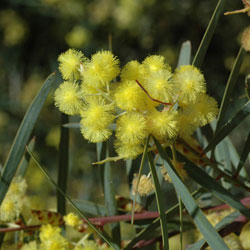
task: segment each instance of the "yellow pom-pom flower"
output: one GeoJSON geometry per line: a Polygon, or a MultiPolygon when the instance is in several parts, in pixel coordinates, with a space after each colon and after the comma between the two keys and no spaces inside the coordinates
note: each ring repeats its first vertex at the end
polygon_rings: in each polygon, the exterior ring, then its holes
{"type": "Polygon", "coordinates": [[[72,213],[69,213],[65,216],[63,218],[64,220],[66,225],[76,228],[82,224],[82,222],[80,218],[78,216],[71,212],[72,213]]]}
{"type": "Polygon", "coordinates": [[[134,159],[143,152],[143,145],[139,143],[137,144],[129,143],[125,143],[118,140],[116,140],[114,146],[116,151],[119,156],[125,159],[134,159]]]}
{"type": "Polygon", "coordinates": [[[183,109],[185,114],[191,117],[193,117],[193,121],[192,123],[198,126],[203,126],[210,122],[214,120],[219,112],[218,105],[215,99],[205,94],[201,94],[198,99],[197,102],[189,105],[185,108],[183,109]]]}
{"type": "Polygon", "coordinates": [[[204,77],[202,73],[195,67],[191,65],[183,65],[176,70],[173,78],[174,88],[175,86],[177,92],[179,96],[178,101],[185,104],[191,103],[194,103],[201,93],[205,93],[206,91],[206,86],[204,77]]]}
{"type": "Polygon", "coordinates": [[[150,96],[157,100],[165,102],[170,102],[172,101],[173,93],[173,85],[170,79],[172,75],[171,71],[165,70],[160,70],[158,71],[150,74],[145,80],[144,85],[150,96]]]}
{"type": "Polygon", "coordinates": [[[150,74],[156,72],[160,70],[164,70],[165,69],[169,71],[171,71],[171,67],[163,61],[165,61],[165,58],[162,56],[157,55],[147,56],[146,58],[142,63],[147,73],[150,74]]]}
{"type": "Polygon", "coordinates": [[[55,92],[54,98],[55,100],[55,104],[59,109],[62,112],[69,115],[75,115],[79,114],[83,107],[82,96],[81,91],[80,93],[79,85],[75,83],[66,81],[61,84],[60,85],[55,92]]]}
{"type": "Polygon", "coordinates": [[[91,61],[85,64],[84,64],[83,68],[83,72],[82,72],[85,83],[91,86],[93,86],[98,87],[98,88],[106,85],[118,75],[120,71],[119,64],[119,60],[113,55],[111,51],[101,51],[91,56],[91,61]]]}
{"type": "Polygon", "coordinates": [[[78,80],[80,77],[80,65],[83,61],[87,60],[86,59],[81,51],[79,51],[72,49],[70,49],[65,52],[61,54],[58,58],[59,64],[59,69],[62,74],[64,80],[70,80],[70,81],[74,80],[78,80]]]}
{"type": "Polygon", "coordinates": [[[151,100],[149,98],[135,81],[131,81],[127,80],[122,82],[121,82],[117,88],[115,89],[114,98],[116,105],[122,109],[127,111],[131,111],[140,110],[142,111],[147,109],[147,99],[151,100]]]}
{"type": "MultiPolygon", "coordinates": [[[[139,182],[137,191],[141,196],[145,196],[149,193],[154,190],[154,185],[152,181],[151,177],[145,176],[147,175],[142,175],[139,182]]],[[[133,183],[133,195],[137,194],[136,193],[136,188],[138,181],[138,175],[136,175],[133,180],[132,185],[133,183]]]]}
{"type": "Polygon", "coordinates": [[[148,136],[147,126],[145,118],[142,114],[138,113],[130,113],[122,116],[117,119],[117,123],[116,136],[118,139],[120,141],[127,144],[137,144],[142,143],[144,139],[148,136]]]}
{"type": "Polygon", "coordinates": [[[121,79],[122,81],[127,80],[137,80],[141,82],[143,81],[145,71],[143,66],[138,61],[134,60],[129,62],[128,62],[123,68],[121,72],[121,79]]]}
{"type": "Polygon", "coordinates": [[[112,133],[112,131],[108,128],[109,124],[113,121],[115,117],[113,114],[114,110],[114,106],[110,104],[106,104],[105,100],[103,98],[99,97],[94,99],[90,102],[89,102],[84,111],[81,112],[81,131],[84,137],[90,141],[93,142],[100,142],[108,139],[112,133]]]}
{"type": "Polygon", "coordinates": [[[178,125],[178,112],[173,110],[171,111],[164,110],[160,112],[156,110],[150,113],[149,113],[147,118],[148,124],[149,132],[159,140],[162,140],[171,139],[177,136],[179,126],[178,125]]]}
{"type": "Polygon", "coordinates": [[[41,241],[41,249],[58,250],[58,249],[63,250],[67,250],[69,245],[66,239],[60,234],[61,230],[59,227],[55,227],[49,224],[45,225],[42,225],[41,229],[40,227],[40,232],[39,236],[41,241]]]}
{"type": "Polygon", "coordinates": [[[23,245],[20,250],[39,250],[39,247],[36,241],[34,241],[36,240],[32,241],[23,245]]]}

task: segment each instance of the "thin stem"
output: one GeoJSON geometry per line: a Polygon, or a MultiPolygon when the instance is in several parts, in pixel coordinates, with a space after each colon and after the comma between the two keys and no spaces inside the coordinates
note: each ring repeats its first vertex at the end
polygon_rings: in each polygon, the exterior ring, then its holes
{"type": "Polygon", "coordinates": [[[228,15],[235,14],[245,13],[249,11],[250,11],[250,7],[248,7],[238,10],[225,12],[224,15],[228,15]]]}
{"type": "Polygon", "coordinates": [[[151,100],[159,103],[165,105],[174,105],[171,103],[163,102],[153,98],[153,97],[150,96],[148,92],[142,85],[138,80],[135,80],[136,82],[139,86],[146,94],[151,100]]]}
{"type": "Polygon", "coordinates": [[[142,172],[143,167],[145,160],[146,155],[149,143],[150,137],[149,135],[146,142],[146,143],[144,147],[144,151],[142,157],[142,159],[140,165],[138,177],[136,185],[135,192],[133,199],[132,214],[131,220],[131,224],[135,223],[134,222],[134,217],[135,203],[136,197],[138,190],[138,188],[142,172]]]}

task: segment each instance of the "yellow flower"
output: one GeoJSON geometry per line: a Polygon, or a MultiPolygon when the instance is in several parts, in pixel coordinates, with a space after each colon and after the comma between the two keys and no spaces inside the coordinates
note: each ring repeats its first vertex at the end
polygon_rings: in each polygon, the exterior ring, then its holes
{"type": "Polygon", "coordinates": [[[139,113],[130,113],[122,116],[117,119],[117,123],[116,136],[118,140],[126,144],[137,144],[142,143],[144,139],[148,136],[146,121],[143,115],[139,113]]]}
{"type": "Polygon", "coordinates": [[[66,43],[71,47],[80,48],[87,44],[89,41],[90,36],[90,32],[86,29],[84,27],[80,26],[76,25],[78,26],[74,26],[72,30],[68,33],[66,34],[65,39],[66,43]]]}
{"type": "Polygon", "coordinates": [[[179,126],[178,125],[178,112],[173,110],[171,111],[164,110],[160,111],[155,110],[155,111],[149,113],[147,117],[148,126],[149,132],[159,140],[162,140],[171,139],[177,136],[179,126]]]}
{"type": "Polygon", "coordinates": [[[65,215],[63,218],[65,222],[66,225],[76,228],[80,225],[82,224],[82,222],[80,218],[78,216],[71,212],[72,213],[68,213],[66,217],[65,215]]]}
{"type": "Polygon", "coordinates": [[[116,105],[122,109],[128,111],[143,110],[147,110],[147,102],[149,98],[135,81],[126,80],[118,84],[120,85],[115,89],[114,98],[116,105]]]}
{"type": "Polygon", "coordinates": [[[114,110],[114,106],[111,104],[106,104],[105,100],[103,98],[99,97],[94,99],[89,102],[84,111],[81,112],[81,132],[85,138],[92,142],[100,142],[108,139],[112,133],[112,131],[107,127],[111,124],[115,117],[113,114],[114,110]]]}
{"type": "MultiPolygon", "coordinates": [[[[145,196],[149,193],[154,190],[154,185],[152,181],[151,177],[145,176],[147,175],[142,175],[139,182],[138,187],[138,192],[141,196],[145,196]]],[[[137,194],[136,193],[136,188],[138,181],[138,175],[136,175],[133,180],[132,185],[133,183],[133,195],[137,194]]]]}
{"type": "Polygon", "coordinates": [[[173,85],[171,81],[169,81],[172,76],[172,73],[168,70],[159,70],[159,71],[151,73],[144,81],[144,85],[150,96],[157,100],[165,102],[171,102],[173,98],[173,85]]]}
{"type": "Polygon", "coordinates": [[[145,68],[146,72],[149,74],[156,72],[160,70],[165,70],[171,71],[171,67],[163,61],[165,61],[165,58],[162,56],[157,55],[153,55],[145,58],[145,59],[142,63],[145,68]]]}
{"type": "Polygon", "coordinates": [[[91,61],[83,65],[83,70],[82,75],[83,73],[84,82],[89,85],[92,86],[100,88],[100,87],[105,86],[118,75],[120,71],[119,64],[119,60],[113,55],[111,51],[101,51],[91,56],[91,61]]]}
{"type": "Polygon", "coordinates": [[[84,61],[86,61],[86,59],[81,51],[79,51],[72,49],[70,49],[65,52],[61,54],[58,58],[59,64],[59,69],[62,74],[64,80],[70,80],[70,81],[74,80],[78,80],[80,77],[80,64],[84,61]]]}
{"type": "Polygon", "coordinates": [[[243,248],[244,249],[248,249],[246,250],[250,249],[250,236],[249,238],[250,232],[250,222],[246,223],[248,224],[245,224],[241,231],[239,238],[240,238],[241,244],[243,248]]]}
{"type": "Polygon", "coordinates": [[[61,84],[60,85],[55,92],[54,98],[55,100],[55,106],[59,108],[60,111],[66,114],[71,115],[78,115],[83,107],[83,104],[81,99],[82,97],[78,84],[66,81],[61,84]]]}
{"type": "Polygon", "coordinates": [[[59,227],[55,227],[49,224],[45,225],[42,225],[41,229],[40,227],[40,232],[39,236],[41,241],[41,250],[64,250],[68,249],[68,243],[66,239],[60,234],[61,230],[59,227]]]}
{"type": "Polygon", "coordinates": [[[117,152],[119,156],[125,159],[134,159],[143,152],[143,145],[139,143],[140,144],[126,143],[122,142],[118,140],[116,140],[114,144],[116,152],[117,152]]]}
{"type": "Polygon", "coordinates": [[[198,126],[203,126],[210,122],[214,120],[219,112],[218,105],[215,99],[205,94],[201,94],[198,98],[196,103],[190,104],[185,108],[183,110],[186,115],[188,115],[193,118],[193,122],[192,123],[198,126]]]}
{"type": "Polygon", "coordinates": [[[194,103],[197,99],[200,94],[206,92],[206,86],[204,77],[202,73],[195,67],[191,65],[184,65],[176,69],[174,76],[173,77],[174,88],[175,86],[177,93],[179,96],[178,101],[185,104],[190,103],[194,103]]]}
{"type": "Polygon", "coordinates": [[[137,80],[141,82],[144,77],[144,75],[145,71],[143,66],[138,61],[134,60],[133,60],[129,62],[123,67],[123,68],[121,72],[121,77],[122,81],[127,80],[137,80]]]}

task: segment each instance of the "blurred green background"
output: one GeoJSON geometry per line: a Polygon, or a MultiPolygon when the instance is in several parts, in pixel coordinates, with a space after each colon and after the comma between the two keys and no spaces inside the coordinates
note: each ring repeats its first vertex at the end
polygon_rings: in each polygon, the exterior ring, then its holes
{"type": "MultiPolygon", "coordinates": [[[[85,55],[89,56],[99,50],[108,49],[109,43],[109,37],[112,37],[112,51],[119,57],[122,66],[129,60],[134,59],[143,60],[147,55],[158,54],[165,55],[167,62],[175,69],[177,63],[179,50],[183,41],[190,40],[192,44],[193,56],[197,49],[217,2],[216,0],[177,0],[95,0],[91,1],[79,0],[2,0],[0,4],[0,163],[3,165],[15,135],[26,110],[45,79],[49,74],[57,69],[57,58],[59,54],[71,47],[82,50],[85,55]]],[[[208,92],[220,102],[231,67],[240,45],[240,32],[249,25],[249,17],[245,14],[220,17],[219,23],[202,67],[208,86],[208,92]]],[[[103,196],[100,188],[101,184],[97,172],[97,167],[91,166],[91,162],[96,161],[95,145],[85,142],[78,129],[71,129],[70,154],[69,195],[74,198],[89,199],[102,202],[103,196]]],[[[36,138],[35,152],[40,162],[48,168],[55,179],[57,170],[60,114],[53,104],[53,94],[48,99],[33,133],[36,138]]],[[[43,193],[40,198],[55,194],[39,170],[31,162],[27,175],[31,194],[40,193],[42,187],[43,193]]],[[[244,78],[250,71],[250,55],[246,55],[241,70],[241,74],[235,92],[235,98],[232,102],[232,113],[236,110],[238,104],[244,102],[244,78]]],[[[126,182],[125,168],[116,167],[114,181],[118,195],[129,196],[129,191],[126,182]]],[[[248,120],[238,130],[233,132],[233,140],[241,151],[241,141],[247,133],[248,120]]],[[[240,0],[227,1],[225,11],[243,8],[240,0]]],[[[55,205],[55,197],[47,202],[55,205]]]]}

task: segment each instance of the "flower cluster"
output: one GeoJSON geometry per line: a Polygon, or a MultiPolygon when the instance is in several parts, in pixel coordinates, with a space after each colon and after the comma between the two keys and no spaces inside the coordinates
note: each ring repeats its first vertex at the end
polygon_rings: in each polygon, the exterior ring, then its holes
{"type": "Polygon", "coordinates": [[[25,194],[27,187],[26,180],[20,177],[15,177],[12,182],[0,208],[0,221],[7,222],[14,222],[19,216],[21,212],[26,199],[25,194]]]}
{"type": "Polygon", "coordinates": [[[163,56],[155,55],[149,56],[141,63],[134,60],[127,63],[124,67],[120,69],[118,58],[113,55],[111,51],[100,51],[92,55],[90,59],[86,58],[81,51],[70,49],[58,57],[60,71],[64,80],[55,92],[55,104],[62,113],[81,116],[81,132],[85,139],[95,143],[107,140],[115,129],[115,148],[120,157],[127,158],[135,158],[142,153],[146,139],[150,134],[162,143],[166,143],[179,137],[187,138],[200,126],[204,126],[215,118],[218,112],[217,101],[206,94],[206,83],[203,74],[195,67],[191,65],[184,65],[179,67],[173,72],[163,56]]]}

